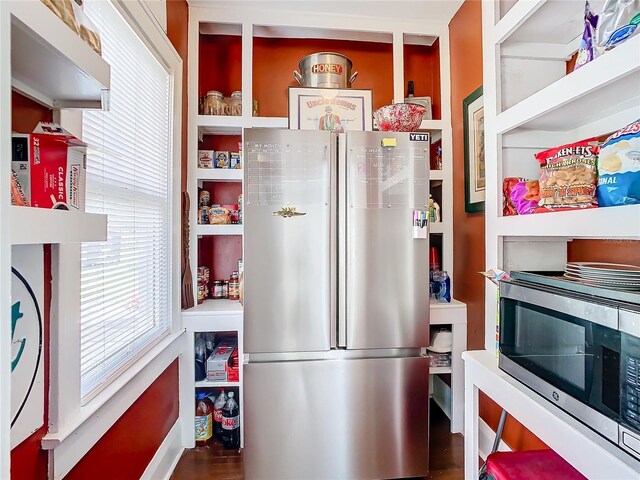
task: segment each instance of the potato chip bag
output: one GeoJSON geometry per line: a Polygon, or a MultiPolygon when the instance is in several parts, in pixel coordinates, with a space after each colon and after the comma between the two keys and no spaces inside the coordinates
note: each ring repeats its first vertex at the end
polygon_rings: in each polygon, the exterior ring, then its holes
{"type": "Polygon", "coordinates": [[[610,206],[636,204],[640,203],[640,119],[608,137],[601,147],[598,163],[598,171],[599,175],[597,193],[599,206],[610,206]]]}

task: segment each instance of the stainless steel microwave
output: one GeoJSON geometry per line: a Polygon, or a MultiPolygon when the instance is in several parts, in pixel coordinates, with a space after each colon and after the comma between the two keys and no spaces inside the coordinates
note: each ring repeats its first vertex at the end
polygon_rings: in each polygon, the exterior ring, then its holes
{"type": "Polygon", "coordinates": [[[586,285],[562,278],[562,273],[524,272],[512,272],[511,278],[500,283],[499,367],[636,458],[640,458],[640,294],[613,290],[586,285]]]}

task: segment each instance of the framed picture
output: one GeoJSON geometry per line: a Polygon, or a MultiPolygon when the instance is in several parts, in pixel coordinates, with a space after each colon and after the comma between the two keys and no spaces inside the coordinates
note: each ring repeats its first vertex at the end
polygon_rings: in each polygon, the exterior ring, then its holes
{"type": "Polygon", "coordinates": [[[358,89],[332,89],[297,87],[289,87],[289,128],[299,130],[326,130],[341,133],[348,131],[372,131],[372,90],[358,89]]]}
{"type": "Polygon", "coordinates": [[[464,151],[465,198],[465,212],[479,212],[484,210],[486,178],[485,174],[484,137],[484,115],[482,86],[481,86],[463,100],[464,151]]]}

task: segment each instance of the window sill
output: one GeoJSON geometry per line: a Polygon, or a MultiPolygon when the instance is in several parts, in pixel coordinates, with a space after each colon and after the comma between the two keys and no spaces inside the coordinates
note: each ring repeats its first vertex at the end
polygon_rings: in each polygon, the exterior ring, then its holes
{"type": "Polygon", "coordinates": [[[163,338],[142,357],[81,408],[80,415],[64,425],[64,429],[55,433],[49,433],[42,439],[42,449],[54,451],[54,478],[62,478],[122,415],[174,360],[182,354],[185,331],[183,329],[169,334],[163,338]]]}

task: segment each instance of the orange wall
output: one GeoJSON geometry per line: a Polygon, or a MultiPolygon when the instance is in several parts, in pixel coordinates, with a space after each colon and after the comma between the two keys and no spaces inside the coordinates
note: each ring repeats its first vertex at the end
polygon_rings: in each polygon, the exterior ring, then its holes
{"type": "Polygon", "coordinates": [[[620,240],[575,240],[568,243],[568,261],[592,261],[618,263],[631,264],[640,266],[640,241],[620,240]]]}
{"type": "Polygon", "coordinates": [[[484,290],[486,280],[476,272],[485,271],[485,239],[484,212],[464,213],[464,154],[462,101],[482,84],[481,2],[467,0],[461,7],[450,23],[451,101],[453,135],[454,209],[454,296],[468,305],[468,349],[484,349],[484,290]]]}
{"type": "MultiPolygon", "coordinates": [[[[453,138],[454,200],[454,296],[468,305],[468,349],[484,349],[484,291],[486,280],[476,272],[485,271],[485,216],[483,212],[469,213],[464,212],[464,150],[462,101],[482,84],[482,59],[481,2],[473,0],[466,0],[449,24],[450,39],[451,85],[451,99],[453,138]]],[[[523,449],[546,448],[543,443],[510,416],[502,436],[504,440],[513,450],[523,449]]],[[[502,409],[485,395],[480,395],[480,416],[495,432],[502,409]]]]}

